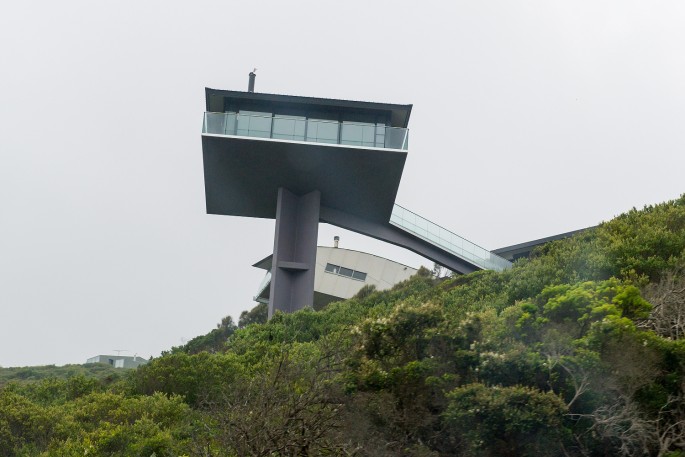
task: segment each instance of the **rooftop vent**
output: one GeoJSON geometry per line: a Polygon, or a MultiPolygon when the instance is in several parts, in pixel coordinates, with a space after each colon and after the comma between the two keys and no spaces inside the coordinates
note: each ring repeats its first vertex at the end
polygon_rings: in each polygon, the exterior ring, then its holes
{"type": "Polygon", "coordinates": [[[256,68],[251,72],[249,73],[249,77],[248,92],[254,92],[255,83],[256,73],[255,73],[257,69],[256,68]]]}

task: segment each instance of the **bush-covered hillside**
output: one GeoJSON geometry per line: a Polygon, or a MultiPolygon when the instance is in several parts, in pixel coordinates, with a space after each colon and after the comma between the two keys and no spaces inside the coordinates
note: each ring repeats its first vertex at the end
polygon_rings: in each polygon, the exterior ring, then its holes
{"type": "Polygon", "coordinates": [[[329,305],[321,312],[306,310],[262,323],[263,309],[243,314],[239,328],[228,318],[210,332],[136,370],[123,381],[111,384],[81,377],[24,384],[11,383],[0,389],[0,456],[174,456],[178,455],[221,456],[333,455],[348,456],[685,456],[685,195],[675,201],[631,211],[574,238],[550,243],[505,273],[485,271],[443,280],[434,279],[427,270],[387,292],[364,290],[357,298],[329,305]]]}
{"type": "Polygon", "coordinates": [[[109,365],[100,363],[92,363],[94,364],[56,366],[52,365],[44,366],[22,367],[4,368],[0,367],[0,387],[10,382],[15,382],[19,383],[36,381],[50,378],[65,379],[81,376],[98,379],[103,381],[112,382],[119,379],[122,372],[109,365]]]}

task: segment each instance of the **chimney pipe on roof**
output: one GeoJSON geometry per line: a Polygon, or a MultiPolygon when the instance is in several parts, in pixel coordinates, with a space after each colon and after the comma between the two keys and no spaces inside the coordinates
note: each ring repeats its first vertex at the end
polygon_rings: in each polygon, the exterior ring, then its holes
{"type": "Polygon", "coordinates": [[[255,73],[257,69],[256,68],[251,72],[249,73],[249,77],[248,92],[254,92],[254,88],[255,84],[256,73],[255,73]]]}
{"type": "Polygon", "coordinates": [[[334,236],[334,248],[338,248],[339,247],[339,243],[340,237],[338,236],[334,236]]]}

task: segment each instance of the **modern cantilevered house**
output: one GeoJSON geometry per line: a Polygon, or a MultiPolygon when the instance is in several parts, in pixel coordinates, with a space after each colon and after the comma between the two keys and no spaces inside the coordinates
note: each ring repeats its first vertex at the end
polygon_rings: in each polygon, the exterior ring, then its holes
{"type": "Polygon", "coordinates": [[[254,73],[251,73],[248,92],[206,89],[206,107],[202,134],[206,203],[207,213],[212,214],[276,219],[269,298],[269,317],[277,310],[288,312],[313,306],[318,224],[324,222],[407,248],[457,273],[468,273],[482,269],[502,270],[511,266],[509,261],[476,245],[396,204],[395,200],[409,147],[408,126],[412,105],[342,100],[261,93],[254,93],[254,73]]]}

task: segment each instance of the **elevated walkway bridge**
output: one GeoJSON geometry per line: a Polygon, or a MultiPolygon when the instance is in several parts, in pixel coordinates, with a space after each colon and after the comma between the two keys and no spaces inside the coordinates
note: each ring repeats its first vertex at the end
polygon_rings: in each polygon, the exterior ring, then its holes
{"type": "Polygon", "coordinates": [[[320,217],[321,221],[393,244],[410,250],[459,274],[466,274],[483,269],[501,271],[510,267],[511,262],[489,251],[395,203],[388,223],[380,223],[359,218],[349,214],[326,207],[321,208],[320,217]]]}

